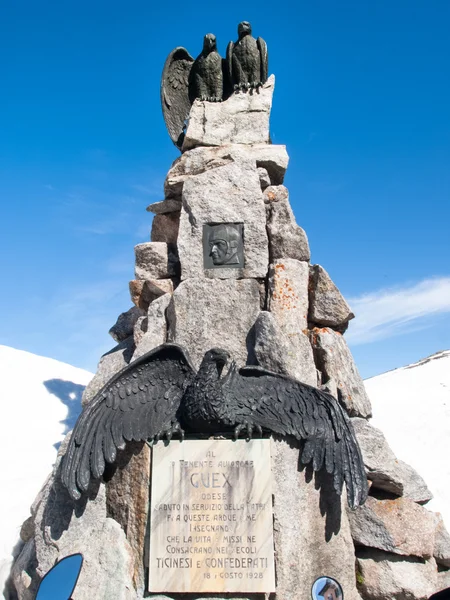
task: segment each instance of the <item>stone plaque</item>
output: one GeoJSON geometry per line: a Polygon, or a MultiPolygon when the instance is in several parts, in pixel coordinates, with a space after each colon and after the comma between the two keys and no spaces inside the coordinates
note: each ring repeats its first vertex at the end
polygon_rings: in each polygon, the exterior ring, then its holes
{"type": "Polygon", "coordinates": [[[230,268],[244,268],[244,262],[243,223],[221,223],[219,224],[203,224],[203,246],[204,268],[207,269],[230,268]]]}
{"type": "Polygon", "coordinates": [[[234,441],[228,440],[193,440],[180,442],[173,441],[166,445],[160,442],[153,447],[152,473],[149,592],[275,592],[270,445],[269,440],[234,441]]]}

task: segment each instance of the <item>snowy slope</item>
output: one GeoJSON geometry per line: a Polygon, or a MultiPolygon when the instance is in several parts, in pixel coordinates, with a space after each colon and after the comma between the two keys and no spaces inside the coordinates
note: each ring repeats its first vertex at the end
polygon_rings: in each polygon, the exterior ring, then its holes
{"type": "Polygon", "coordinates": [[[1,416],[0,421],[0,467],[2,492],[0,496],[0,597],[2,597],[5,579],[9,572],[12,549],[18,540],[21,524],[30,515],[29,508],[50,472],[55,459],[57,446],[72,427],[81,409],[81,397],[84,387],[92,377],[91,373],[54,360],[0,345],[1,416]]]}
{"type": "Polygon", "coordinates": [[[365,381],[367,391],[372,402],[373,412],[372,424],[382,430],[397,457],[413,466],[425,480],[434,497],[426,506],[431,510],[441,512],[448,530],[450,530],[450,351],[442,351],[416,363],[369,379],[365,381]]]}

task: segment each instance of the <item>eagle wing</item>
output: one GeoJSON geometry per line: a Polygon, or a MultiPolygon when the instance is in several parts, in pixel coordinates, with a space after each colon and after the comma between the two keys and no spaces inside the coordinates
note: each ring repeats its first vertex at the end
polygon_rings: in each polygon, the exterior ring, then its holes
{"type": "Polygon", "coordinates": [[[266,82],[268,77],[268,55],[267,44],[261,37],[257,37],[257,45],[260,53],[261,65],[261,81],[263,85],[266,82]]]}
{"type": "Polygon", "coordinates": [[[335,491],[341,495],[344,480],[347,488],[349,506],[354,507],[364,503],[368,492],[367,480],[361,453],[350,420],[334,397],[327,393],[283,375],[273,373],[259,367],[244,367],[238,371],[232,368],[224,380],[223,390],[229,410],[237,425],[242,424],[249,428],[260,427],[282,435],[289,435],[305,442],[301,455],[302,464],[311,463],[315,471],[325,468],[328,473],[333,474],[335,491]]]}
{"type": "Polygon", "coordinates": [[[180,148],[183,140],[183,131],[185,120],[188,118],[191,106],[188,90],[189,86],[189,76],[194,60],[185,48],[181,47],[176,47],[169,55],[166,60],[162,74],[161,85],[161,103],[165,122],[170,136],[175,145],[180,148]]]}
{"type": "Polygon", "coordinates": [[[63,461],[61,479],[73,499],[78,499],[88,487],[91,476],[98,479],[103,475],[106,462],[114,463],[118,449],[123,449],[128,441],[143,441],[166,432],[177,422],[176,414],[186,387],[195,375],[195,370],[188,356],[181,346],[174,344],[164,344],[144,355],[119,372],[102,388],[85,408],[79,418],[72,433],[63,461]]]}
{"type": "Polygon", "coordinates": [[[227,46],[225,63],[226,71],[224,81],[227,81],[227,84],[232,92],[234,83],[233,74],[233,56],[234,44],[231,40],[227,46]]]}
{"type": "Polygon", "coordinates": [[[227,100],[231,96],[233,92],[233,86],[232,77],[229,72],[228,65],[228,59],[222,59],[222,63],[223,85],[223,100],[227,100]]]}

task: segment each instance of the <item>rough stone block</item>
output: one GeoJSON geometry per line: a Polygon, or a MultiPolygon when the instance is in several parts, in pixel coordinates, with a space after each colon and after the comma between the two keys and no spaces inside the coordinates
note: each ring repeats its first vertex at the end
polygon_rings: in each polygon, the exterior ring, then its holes
{"type": "Polygon", "coordinates": [[[161,211],[177,206],[181,199],[183,184],[189,178],[230,164],[238,160],[250,161],[258,168],[264,168],[267,172],[272,186],[282,184],[289,160],[285,145],[276,145],[258,144],[251,146],[246,146],[234,144],[224,146],[218,147],[200,147],[186,152],[174,162],[166,177],[164,188],[166,200],[162,202],[153,204],[149,208],[161,211]]]}
{"type": "Polygon", "coordinates": [[[133,332],[133,336],[135,345],[136,348],[147,331],[147,327],[148,321],[146,315],[141,317],[136,321],[133,332]]]}
{"type": "Polygon", "coordinates": [[[144,554],[146,550],[147,521],[149,508],[149,499],[151,460],[151,451],[147,444],[140,442],[130,442],[124,451],[118,453],[117,466],[113,477],[106,485],[106,511],[108,516],[115,520],[126,534],[127,540],[131,548],[132,566],[132,578],[134,586],[139,594],[143,592],[146,587],[144,554]]]}
{"type": "Polygon", "coordinates": [[[269,143],[270,139],[269,130],[269,122],[275,79],[273,74],[260,89],[249,92],[241,92],[232,94],[226,101],[218,103],[203,102],[199,100],[195,101],[190,112],[186,133],[182,148],[183,152],[198,146],[219,146],[230,143],[243,144],[269,143]]]}
{"type": "Polygon", "coordinates": [[[166,293],[173,293],[174,285],[172,279],[160,279],[158,280],[132,280],[129,284],[131,299],[134,304],[145,311],[147,311],[149,304],[159,297],[166,293]]]}
{"type": "Polygon", "coordinates": [[[167,312],[169,324],[169,341],[179,343],[187,348],[194,363],[198,367],[206,351],[214,347],[221,347],[230,352],[233,359],[241,366],[246,364],[248,351],[247,339],[260,311],[259,285],[255,280],[230,280],[189,279],[181,283],[175,291],[167,312]]]}
{"type": "Polygon", "coordinates": [[[120,314],[114,326],[109,330],[109,334],[112,336],[115,341],[119,343],[127,338],[133,334],[134,325],[139,318],[144,314],[143,310],[135,306],[130,309],[126,312],[120,314]]]}
{"type": "Polygon", "coordinates": [[[357,579],[359,583],[358,588],[364,600],[427,600],[437,590],[437,573],[436,564],[433,558],[426,561],[416,558],[406,557],[375,550],[357,553],[357,579]]]}
{"type": "Polygon", "coordinates": [[[153,219],[151,233],[151,242],[164,242],[168,244],[176,244],[178,235],[180,216],[180,212],[171,212],[173,213],[161,214],[156,214],[153,219]]]}
{"type": "Polygon", "coordinates": [[[401,460],[398,460],[399,467],[401,471],[403,480],[403,497],[408,498],[423,505],[433,498],[433,494],[428,488],[424,480],[413,467],[401,460]]]}
{"type": "Polygon", "coordinates": [[[307,237],[305,232],[301,227],[297,225],[289,201],[288,189],[283,186],[270,186],[265,189],[264,196],[264,200],[266,204],[267,220],[267,229],[269,240],[269,254],[271,262],[281,258],[290,258],[302,261],[309,261],[310,257],[310,251],[307,237]]]}
{"type": "Polygon", "coordinates": [[[356,588],[355,573],[355,553],[345,508],[346,498],[345,490],[341,498],[333,493],[331,477],[323,473],[315,474],[314,480],[310,482],[310,472],[306,469],[298,471],[299,444],[291,440],[272,440],[272,471],[274,479],[274,535],[277,581],[277,590],[276,597],[282,600],[301,600],[311,598],[311,589],[315,580],[325,574],[336,579],[342,585],[345,595],[345,600],[361,600],[356,588]]]}
{"type": "Polygon", "coordinates": [[[80,600],[93,600],[101,589],[102,598],[114,598],[118,600],[133,600],[137,597],[133,584],[133,552],[119,523],[107,516],[105,486],[97,482],[92,484],[83,503],[74,504],[60,481],[59,471],[62,455],[66,450],[68,437],[61,446],[52,476],[47,481],[39,496],[39,502],[34,504],[34,539],[27,542],[13,568],[13,578],[19,598],[23,600],[34,600],[39,581],[54,565],[57,561],[70,554],[81,552],[84,559],[83,566],[77,583],[75,597],[80,600]]]}
{"type": "Polygon", "coordinates": [[[141,328],[142,335],[138,336],[135,335],[135,340],[137,340],[136,347],[132,360],[134,360],[167,341],[167,328],[166,311],[171,299],[171,294],[165,294],[152,302],[149,306],[144,330],[141,323],[141,328]]]}
{"type": "Polygon", "coordinates": [[[146,209],[146,210],[155,214],[169,214],[173,212],[179,212],[181,209],[181,200],[169,199],[150,204],[146,209]]]}
{"type": "Polygon", "coordinates": [[[257,169],[251,160],[244,160],[225,165],[188,178],[183,186],[183,209],[181,213],[178,241],[178,249],[181,266],[181,278],[204,277],[219,278],[266,277],[268,265],[268,245],[264,204],[257,169]],[[244,268],[233,268],[205,269],[203,254],[203,225],[219,223],[243,223],[244,248],[244,268]]]}
{"type": "Polygon", "coordinates": [[[309,263],[293,259],[283,258],[270,265],[269,272],[268,295],[268,308],[282,330],[287,336],[296,335],[307,329],[309,263]]]}
{"type": "Polygon", "coordinates": [[[267,169],[266,169],[262,167],[258,167],[258,172],[260,180],[261,189],[264,190],[269,186],[271,185],[270,178],[267,169]]]}
{"type": "MultiPolygon", "coordinates": [[[[437,584],[436,588],[435,593],[439,591],[446,590],[450,587],[450,570],[447,570],[443,571],[438,571],[437,578],[437,584]]],[[[444,596],[439,600],[446,600],[445,596],[444,596]]]]}
{"type": "Polygon", "coordinates": [[[387,442],[382,432],[368,423],[366,419],[353,417],[352,421],[356,436],[362,452],[364,463],[366,467],[368,479],[371,480],[374,488],[387,491],[394,494],[408,498],[416,502],[425,502],[431,499],[432,495],[421,476],[411,467],[402,461],[397,459],[387,442]]]}
{"type": "Polygon", "coordinates": [[[343,331],[347,328],[349,320],[355,317],[350,308],[340,292],[327,273],[320,265],[317,264],[312,266],[310,271],[309,302],[309,321],[320,326],[328,326],[343,331]]]}
{"type": "Polygon", "coordinates": [[[147,310],[149,302],[147,295],[146,286],[146,280],[131,280],[129,283],[129,288],[131,300],[135,306],[145,311],[147,310]]]}
{"type": "Polygon", "coordinates": [[[176,201],[181,203],[181,197],[184,182],[190,177],[204,173],[229,164],[234,162],[234,159],[229,152],[236,147],[228,146],[226,147],[212,148],[200,147],[185,153],[182,156],[175,160],[166,177],[164,185],[164,192],[168,202],[176,201]]]}
{"type": "Polygon", "coordinates": [[[433,555],[437,563],[445,567],[450,568],[450,534],[446,529],[441,514],[439,513],[434,513],[435,525],[434,546],[433,555]]]}
{"type": "Polygon", "coordinates": [[[270,178],[271,185],[280,185],[283,183],[289,160],[285,145],[272,145],[262,144],[260,145],[256,145],[248,149],[248,152],[252,154],[256,162],[257,167],[261,167],[267,169],[270,178]]]}
{"type": "Polygon", "coordinates": [[[311,342],[313,347],[316,365],[323,375],[324,382],[331,378],[335,380],[338,388],[339,399],[345,406],[350,416],[371,417],[371,405],[362,380],[357,369],[350,351],[343,336],[329,328],[314,328],[311,333],[311,342]]]}
{"type": "Polygon", "coordinates": [[[128,365],[135,349],[133,335],[131,335],[102,356],[99,362],[96,374],[88,384],[85,389],[83,394],[82,401],[83,406],[90,402],[95,395],[109,380],[116,373],[128,365]]]}
{"type": "Polygon", "coordinates": [[[397,554],[427,558],[433,557],[434,544],[435,522],[434,514],[412,501],[404,498],[398,498],[394,500],[378,500],[369,496],[364,504],[353,511],[348,509],[348,516],[353,539],[355,544],[378,549],[397,554]]]}
{"type": "Polygon", "coordinates": [[[256,359],[259,365],[274,372],[286,374],[312,386],[317,386],[317,378],[312,349],[307,336],[301,332],[296,335],[287,336],[281,329],[271,312],[262,311],[256,320],[254,329],[255,335],[255,343],[254,350],[256,359]]]}
{"type": "Polygon", "coordinates": [[[165,279],[173,277],[177,275],[178,267],[178,260],[176,255],[176,251],[174,247],[162,242],[147,242],[135,245],[135,254],[136,258],[135,271],[135,275],[136,279],[165,279]]]}

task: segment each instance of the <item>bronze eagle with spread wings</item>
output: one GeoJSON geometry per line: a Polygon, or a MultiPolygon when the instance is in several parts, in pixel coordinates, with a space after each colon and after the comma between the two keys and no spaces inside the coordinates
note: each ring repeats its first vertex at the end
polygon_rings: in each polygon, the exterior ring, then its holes
{"type": "Polygon", "coordinates": [[[175,434],[233,432],[237,438],[243,429],[249,438],[255,429],[261,436],[263,431],[296,438],[305,442],[301,452],[301,463],[311,465],[315,471],[322,469],[333,475],[335,491],[340,495],[345,480],[349,505],[353,508],[364,503],[368,492],[368,485],[361,453],[349,418],[334,397],[327,393],[286,376],[255,366],[249,366],[238,369],[233,360],[227,373],[222,378],[222,372],[231,357],[227,351],[215,348],[206,353],[197,373],[185,349],[178,344],[164,344],[142,356],[114,376],[83,410],[76,424],[63,460],[61,478],[71,497],[76,500],[87,490],[91,477],[98,479],[102,477],[107,463],[115,463],[118,449],[123,449],[127,442],[155,439],[165,436],[169,439],[175,434]]]}
{"type": "Polygon", "coordinates": [[[203,101],[216,102],[222,101],[224,92],[223,71],[223,60],[217,50],[216,36],[212,34],[205,34],[202,51],[195,60],[184,47],[177,47],[168,55],[164,67],[161,82],[161,104],[166,125],[170,136],[175,145],[181,149],[184,137],[185,122],[189,116],[191,106],[197,98],[203,101]]]}

